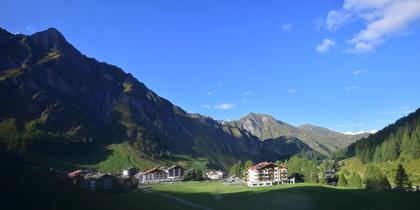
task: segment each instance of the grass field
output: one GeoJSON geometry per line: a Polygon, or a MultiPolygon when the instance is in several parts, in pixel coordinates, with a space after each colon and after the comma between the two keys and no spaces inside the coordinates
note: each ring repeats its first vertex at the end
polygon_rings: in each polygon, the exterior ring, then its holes
{"type": "Polygon", "coordinates": [[[420,209],[420,194],[416,193],[386,192],[375,192],[357,189],[329,187],[320,185],[312,184],[278,185],[278,186],[258,188],[250,188],[239,185],[228,185],[221,183],[197,183],[195,184],[177,184],[155,185],[151,187],[152,191],[171,195],[196,204],[212,209],[224,209],[228,210],[239,209],[320,209],[379,209],[383,210],[390,209],[420,209]]]}

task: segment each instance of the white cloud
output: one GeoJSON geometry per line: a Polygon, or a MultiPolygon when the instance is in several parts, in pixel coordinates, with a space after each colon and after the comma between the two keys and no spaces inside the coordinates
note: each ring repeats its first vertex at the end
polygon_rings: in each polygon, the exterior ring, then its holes
{"type": "Polygon", "coordinates": [[[346,85],[345,90],[354,90],[358,88],[357,86],[347,86],[346,85]]]}
{"type": "Polygon", "coordinates": [[[362,70],[355,70],[353,73],[353,75],[359,75],[365,72],[362,70]]]}
{"type": "Polygon", "coordinates": [[[347,42],[353,46],[343,52],[352,53],[368,52],[373,50],[387,39],[400,35],[414,22],[420,19],[420,0],[345,0],[341,10],[334,10],[329,12],[326,21],[327,29],[333,31],[344,25],[346,23],[355,20],[362,20],[366,23],[366,27],[353,36],[349,41],[347,42]]]}
{"type": "Polygon", "coordinates": [[[297,92],[297,90],[295,89],[289,88],[288,91],[288,93],[293,94],[297,92]]]}
{"type": "Polygon", "coordinates": [[[330,39],[324,39],[322,43],[317,46],[316,49],[319,53],[325,53],[329,51],[332,47],[336,46],[336,42],[330,39]]]}
{"type": "Polygon", "coordinates": [[[225,110],[232,109],[234,106],[234,104],[228,103],[222,103],[224,104],[220,104],[213,106],[214,109],[225,110]]]}
{"type": "Polygon", "coordinates": [[[292,31],[293,27],[294,26],[290,23],[288,23],[281,26],[282,31],[289,32],[287,31],[292,31]]]}
{"type": "Polygon", "coordinates": [[[350,21],[352,19],[352,15],[351,14],[344,11],[339,11],[333,10],[328,13],[326,21],[326,26],[329,31],[335,31],[337,30],[346,23],[350,21]]]}
{"type": "Polygon", "coordinates": [[[356,135],[366,133],[373,134],[377,132],[379,130],[373,129],[372,130],[366,131],[350,131],[344,132],[344,134],[351,135],[356,135]]]}
{"type": "Polygon", "coordinates": [[[244,96],[246,96],[252,94],[252,92],[250,91],[246,91],[241,94],[244,96]]]}

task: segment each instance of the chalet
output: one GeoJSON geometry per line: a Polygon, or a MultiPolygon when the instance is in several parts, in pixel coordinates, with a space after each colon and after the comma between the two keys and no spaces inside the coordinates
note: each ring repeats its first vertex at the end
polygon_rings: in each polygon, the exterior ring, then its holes
{"type": "Polygon", "coordinates": [[[206,174],[205,172],[207,178],[211,180],[220,180],[226,177],[227,175],[224,171],[220,170],[216,170],[210,169],[206,171],[206,174]]]}
{"type": "Polygon", "coordinates": [[[153,168],[145,172],[141,172],[136,175],[136,178],[139,179],[139,183],[144,184],[158,183],[163,182],[167,182],[168,180],[168,175],[167,171],[163,168],[161,167],[157,167],[159,168],[153,168]]]}
{"type": "Polygon", "coordinates": [[[94,173],[85,175],[83,184],[82,186],[87,189],[91,191],[108,191],[112,190],[113,185],[114,181],[114,176],[113,176],[110,174],[99,173],[101,172],[97,173],[94,173]]]}
{"type": "Polygon", "coordinates": [[[95,172],[90,170],[78,170],[68,173],[68,177],[72,180],[73,184],[77,184],[84,188],[89,190],[92,191],[108,191],[112,190],[113,186],[115,183],[115,178],[113,175],[106,173],[99,172],[95,172]]]}
{"type": "Polygon", "coordinates": [[[282,184],[295,183],[294,178],[290,179],[288,177],[288,171],[287,167],[283,164],[279,165],[269,162],[262,162],[248,168],[247,173],[247,185],[250,187],[265,186],[269,186],[277,184],[282,184]]]}
{"type": "Polygon", "coordinates": [[[166,169],[167,173],[167,178],[171,181],[178,181],[182,180],[183,176],[183,169],[179,166],[172,166],[166,169]]]}

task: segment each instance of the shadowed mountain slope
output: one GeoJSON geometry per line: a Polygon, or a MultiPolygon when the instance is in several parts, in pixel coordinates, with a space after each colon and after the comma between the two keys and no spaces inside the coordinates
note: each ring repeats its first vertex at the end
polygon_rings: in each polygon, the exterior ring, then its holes
{"type": "Polygon", "coordinates": [[[0,29],[0,99],[0,149],[30,154],[90,152],[86,147],[99,147],[113,143],[128,142],[134,149],[150,159],[172,159],[177,155],[186,155],[190,157],[205,157],[214,164],[226,168],[238,160],[250,159],[255,161],[283,159],[302,152],[313,152],[311,148],[298,139],[289,137],[275,138],[268,142],[263,142],[246,130],[196,114],[190,114],[155,93],[128,73],[115,66],[85,56],[70,44],[58,30],[52,28],[27,36],[21,34],[15,35],[0,29]]]}

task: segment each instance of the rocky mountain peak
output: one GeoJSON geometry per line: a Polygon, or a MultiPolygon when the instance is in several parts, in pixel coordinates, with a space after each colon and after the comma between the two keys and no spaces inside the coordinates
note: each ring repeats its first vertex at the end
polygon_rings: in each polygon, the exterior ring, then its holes
{"type": "Polygon", "coordinates": [[[40,53],[44,53],[53,50],[59,50],[60,52],[61,53],[66,55],[77,56],[81,55],[81,53],[67,41],[60,31],[54,28],[48,28],[48,29],[44,31],[38,32],[30,36],[29,37],[29,38],[31,42],[31,46],[37,46],[35,47],[35,51],[39,51],[40,53]]]}

